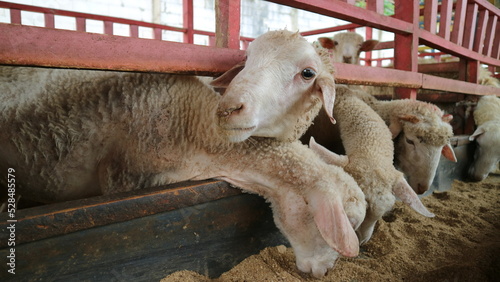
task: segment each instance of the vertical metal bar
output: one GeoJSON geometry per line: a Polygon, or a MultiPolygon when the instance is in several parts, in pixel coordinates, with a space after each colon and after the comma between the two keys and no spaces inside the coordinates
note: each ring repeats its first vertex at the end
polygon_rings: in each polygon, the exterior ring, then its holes
{"type": "Polygon", "coordinates": [[[442,0],[442,2],[440,12],[440,22],[438,35],[443,38],[447,40],[450,40],[450,35],[451,37],[450,31],[452,15],[453,1],[454,0],[442,0]]]}
{"type": "Polygon", "coordinates": [[[113,35],[113,22],[109,21],[104,21],[104,34],[113,35]]]}
{"type": "Polygon", "coordinates": [[[355,5],[356,0],[341,0],[339,1],[345,2],[352,5],[355,5]]]}
{"type": "MultiPolygon", "coordinates": [[[[486,32],[484,44],[483,54],[489,57],[491,56],[492,52],[493,45],[493,41],[495,37],[495,32],[497,29],[497,25],[498,19],[497,15],[495,15],[489,19],[488,24],[486,30],[486,32]]],[[[499,36],[500,36],[500,35],[496,35],[499,36]]]]}
{"type": "Polygon", "coordinates": [[[366,2],[366,6],[367,10],[374,11],[379,14],[384,14],[384,0],[367,0],[366,2]]]}
{"type": "Polygon", "coordinates": [[[466,79],[467,82],[476,83],[478,83],[478,70],[480,66],[479,62],[474,60],[469,60],[467,61],[466,70],[467,70],[466,79]]]}
{"type": "Polygon", "coordinates": [[[453,28],[451,36],[451,41],[456,44],[461,46],[463,42],[464,24],[465,19],[466,11],[467,0],[457,0],[456,5],[455,13],[454,17],[453,28]]]}
{"type": "Polygon", "coordinates": [[[77,31],[86,32],[86,20],[85,18],[77,17],[76,20],[76,27],[77,31]]]}
{"type": "Polygon", "coordinates": [[[434,34],[436,33],[437,18],[437,14],[438,2],[435,0],[426,0],[424,6],[424,29],[434,34]]]}
{"type": "Polygon", "coordinates": [[[216,6],[215,4],[216,14],[216,46],[219,47],[238,49],[240,48],[240,5],[240,1],[228,0],[216,0],[216,6]]]}
{"type": "Polygon", "coordinates": [[[474,3],[475,4],[468,4],[467,7],[467,11],[466,15],[465,26],[463,42],[462,46],[469,49],[472,49],[474,34],[475,36],[476,24],[478,8],[478,5],[474,3]]]}
{"type": "Polygon", "coordinates": [[[488,22],[489,14],[487,10],[482,10],[479,12],[479,16],[477,22],[476,34],[475,35],[473,47],[473,51],[480,53],[482,53],[483,47],[487,24],[488,22]]]}
{"type": "Polygon", "coordinates": [[[54,14],[49,14],[45,13],[44,16],[45,27],[48,28],[55,28],[55,23],[54,14]]]}
{"type": "Polygon", "coordinates": [[[130,37],[137,38],[139,37],[138,26],[139,25],[131,25],[129,26],[130,32],[130,37]]]}
{"type": "MultiPolygon", "coordinates": [[[[365,51],[365,65],[370,66],[372,65],[372,53],[371,51],[367,51],[366,53],[365,51]]],[[[373,35],[373,29],[370,27],[365,27],[365,40],[368,40],[372,39],[373,35]]]]}
{"type": "MultiPolygon", "coordinates": [[[[409,35],[395,34],[394,60],[394,65],[396,69],[417,72],[418,70],[418,46],[419,36],[418,32],[419,28],[419,0],[395,0],[395,18],[409,22],[413,24],[412,32],[409,35]]],[[[416,89],[404,88],[396,88],[396,98],[405,98],[416,99],[417,91],[416,89]]]]}
{"type": "Polygon", "coordinates": [[[186,30],[184,34],[184,43],[190,43],[190,44],[194,43],[194,11],[193,0],[183,0],[183,26],[186,30]]]}
{"type": "Polygon", "coordinates": [[[157,40],[162,40],[162,30],[159,28],[153,28],[153,38],[157,40]]]}
{"type": "Polygon", "coordinates": [[[13,24],[22,24],[21,17],[21,11],[17,9],[12,9],[11,7],[10,12],[10,16],[12,25],[13,24]]]}
{"type": "Polygon", "coordinates": [[[495,37],[493,41],[493,45],[491,58],[492,57],[498,59],[500,59],[500,23],[498,23],[496,27],[496,32],[494,33],[495,37]]]}

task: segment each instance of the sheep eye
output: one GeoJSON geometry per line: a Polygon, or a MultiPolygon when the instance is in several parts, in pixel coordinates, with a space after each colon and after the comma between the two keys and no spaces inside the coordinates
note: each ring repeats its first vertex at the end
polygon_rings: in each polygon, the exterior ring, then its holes
{"type": "Polygon", "coordinates": [[[411,140],[407,138],[405,138],[405,140],[408,144],[413,145],[415,145],[414,141],[411,140]]]}
{"type": "Polygon", "coordinates": [[[306,69],[302,70],[301,75],[305,80],[309,80],[313,78],[314,76],[315,78],[316,73],[313,69],[309,68],[304,68],[306,69]]]}

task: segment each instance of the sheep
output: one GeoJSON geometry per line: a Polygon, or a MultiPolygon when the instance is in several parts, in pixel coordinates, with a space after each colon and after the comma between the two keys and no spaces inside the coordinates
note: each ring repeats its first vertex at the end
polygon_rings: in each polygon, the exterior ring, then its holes
{"type": "Polygon", "coordinates": [[[222,97],[206,84],[195,77],[165,74],[109,72],[0,66],[1,107],[0,120],[0,168],[5,171],[10,167],[16,170],[17,192],[27,199],[48,203],[138,189],[188,180],[222,179],[249,192],[260,194],[271,202],[277,224],[296,250],[298,268],[319,277],[332,267],[337,257],[336,252],[351,257],[359,253],[359,242],[354,231],[365,217],[366,203],[364,196],[354,179],[339,168],[325,163],[296,139],[309,125],[321,106],[321,99],[331,115],[335,91],[331,68],[306,40],[295,33],[284,31],[273,31],[260,36],[249,46],[245,66],[238,66],[214,81],[215,86],[232,80],[222,97]],[[296,215],[293,204],[302,213],[296,215]]]}
{"type": "Polygon", "coordinates": [[[318,38],[318,43],[315,44],[332,51],[331,52],[331,59],[335,62],[342,63],[355,64],[359,64],[359,56],[362,51],[371,51],[380,42],[377,40],[368,40],[364,41],[364,38],[360,35],[354,32],[342,32],[334,35],[333,38],[326,37],[322,37],[318,38]]]}
{"type": "Polygon", "coordinates": [[[435,175],[439,161],[441,155],[451,161],[456,162],[457,160],[450,142],[453,132],[450,122],[453,118],[452,115],[446,114],[436,106],[430,103],[415,100],[407,99],[387,101],[379,101],[371,95],[360,89],[356,89],[351,92],[369,105],[378,113],[388,126],[394,140],[395,152],[395,166],[407,176],[410,186],[419,194],[425,193],[431,185],[435,175]]]}
{"type": "Polygon", "coordinates": [[[446,114],[436,106],[430,103],[408,99],[403,100],[381,101],[374,105],[374,109],[382,118],[386,123],[391,131],[395,147],[395,165],[399,169],[406,175],[411,186],[418,194],[424,194],[430,187],[434,178],[441,155],[453,162],[457,162],[456,156],[450,143],[450,138],[454,135],[450,122],[453,118],[451,114],[446,114]]]}
{"type": "Polygon", "coordinates": [[[385,123],[378,114],[373,111],[368,105],[356,97],[348,87],[341,85],[336,87],[337,98],[335,102],[335,118],[338,122],[340,133],[346,152],[346,156],[339,156],[322,147],[311,138],[310,147],[324,160],[328,163],[340,165],[355,179],[365,195],[368,206],[365,219],[357,231],[361,245],[369,240],[373,232],[376,222],[387,212],[391,210],[395,202],[394,194],[411,207],[423,215],[429,217],[434,217],[434,214],[430,213],[420,201],[418,197],[406,181],[403,174],[393,166],[393,155],[394,147],[392,141],[391,133],[385,123]]]}
{"type": "MultiPolygon", "coordinates": [[[[429,189],[435,176],[441,154],[450,160],[456,161],[451,145],[442,138],[451,137],[449,122],[452,118],[451,114],[444,116],[438,108],[427,103],[415,101],[397,102],[378,102],[377,99],[358,86],[350,86],[354,93],[375,109],[390,126],[395,130],[395,126],[406,124],[401,130],[393,131],[393,139],[401,132],[401,136],[394,140],[395,144],[395,157],[397,168],[403,171],[408,178],[409,183],[417,193],[422,194],[429,189]],[[418,116],[420,122],[412,118],[413,125],[408,125],[408,120],[400,119],[396,115],[404,115],[404,110],[396,111],[397,105],[404,106],[409,116],[418,116]],[[429,111],[425,109],[435,109],[429,111]],[[442,120],[447,122],[440,122],[442,120]]],[[[348,50],[354,50],[358,46],[366,45],[364,51],[372,50],[377,43],[372,42],[360,44],[364,38],[355,33],[339,33],[333,39],[325,38],[319,40],[323,46],[329,47],[332,51],[331,58],[333,62],[341,62],[355,64],[359,64],[358,57],[351,61],[343,59],[353,54],[348,50]]],[[[313,127],[308,130],[301,140],[306,144],[311,136],[315,136],[319,143],[338,153],[343,153],[338,135],[335,130],[318,130],[313,127]]],[[[332,127],[330,124],[325,125],[321,113],[314,122],[323,126],[332,127]]]]}
{"type": "Polygon", "coordinates": [[[477,106],[474,112],[474,118],[477,128],[469,138],[470,141],[476,141],[477,147],[475,150],[474,159],[468,171],[468,179],[475,181],[483,181],[496,167],[500,160],[500,98],[493,95],[483,96],[478,100],[477,106]]]}
{"type": "MultiPolygon", "coordinates": [[[[371,95],[360,89],[351,89],[351,93],[365,102],[385,121],[392,134],[394,146],[394,157],[396,168],[402,171],[407,178],[410,185],[417,194],[423,194],[429,189],[435,176],[441,155],[451,161],[457,162],[456,157],[450,143],[453,132],[450,123],[452,116],[444,113],[435,105],[420,101],[407,99],[387,101],[379,101],[371,95]]],[[[342,145],[343,141],[339,139],[338,128],[325,123],[327,119],[322,110],[314,121],[314,123],[300,140],[305,143],[312,135],[322,145],[328,149],[340,154],[344,153],[342,145]]]]}

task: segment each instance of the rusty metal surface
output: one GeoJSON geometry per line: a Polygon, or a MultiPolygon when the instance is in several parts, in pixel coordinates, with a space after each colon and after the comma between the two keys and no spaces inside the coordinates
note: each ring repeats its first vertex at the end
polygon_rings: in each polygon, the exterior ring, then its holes
{"type": "Polygon", "coordinates": [[[57,30],[8,24],[0,24],[0,64],[25,65],[110,70],[139,71],[202,74],[222,73],[245,58],[244,51],[155,40],[96,34],[62,30],[57,30]]]}
{"type": "MultiPolygon", "coordinates": [[[[16,214],[16,229],[23,231],[17,233],[16,244],[34,241],[114,223],[121,222],[161,212],[168,211],[203,203],[234,195],[240,194],[241,190],[231,187],[224,181],[209,180],[211,181],[185,182],[156,188],[96,197],[18,210],[16,214]]],[[[6,228],[10,225],[7,221],[7,213],[2,213],[0,217],[0,247],[6,246],[9,233],[6,228]]]]}

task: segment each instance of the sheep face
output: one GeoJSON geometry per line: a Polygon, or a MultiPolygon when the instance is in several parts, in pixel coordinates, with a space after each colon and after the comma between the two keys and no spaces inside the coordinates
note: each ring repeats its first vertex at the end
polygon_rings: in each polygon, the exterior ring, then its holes
{"type": "Polygon", "coordinates": [[[378,40],[366,40],[365,42],[362,36],[354,32],[345,32],[336,34],[333,38],[323,37],[319,38],[318,41],[322,47],[327,49],[332,50],[332,58],[333,62],[342,63],[355,64],[359,64],[359,56],[362,51],[370,51],[378,44],[378,40]]]}
{"type": "Polygon", "coordinates": [[[407,176],[409,184],[417,194],[421,194],[427,191],[431,185],[434,178],[441,155],[451,161],[456,162],[456,157],[448,140],[453,136],[452,128],[449,122],[454,118],[450,115],[446,115],[438,108],[432,105],[419,103],[411,111],[415,112],[392,117],[389,128],[394,139],[395,153],[395,165],[407,176]],[[417,114],[416,112],[423,109],[429,109],[433,111],[417,114]]]}
{"type": "Polygon", "coordinates": [[[398,153],[395,160],[396,165],[408,178],[408,182],[417,194],[422,194],[429,189],[435,176],[442,149],[442,146],[435,146],[424,143],[421,137],[408,133],[404,133],[399,136],[395,143],[398,153]]]}
{"type": "Polygon", "coordinates": [[[475,140],[477,145],[474,155],[474,160],[469,169],[468,178],[473,181],[481,181],[485,179],[491,171],[495,169],[500,160],[500,122],[496,121],[489,121],[478,127],[474,133],[470,137],[470,141],[475,140]]]}
{"type": "Polygon", "coordinates": [[[279,140],[292,140],[298,138],[310,124],[318,109],[320,98],[331,118],[335,91],[333,77],[312,45],[298,34],[282,30],[269,32],[257,38],[249,47],[247,51],[247,59],[244,66],[238,66],[214,81],[211,85],[218,86],[224,86],[220,81],[230,81],[218,105],[217,113],[219,120],[219,126],[224,130],[230,141],[235,142],[243,141],[251,136],[268,137],[273,137],[279,140]]]}

